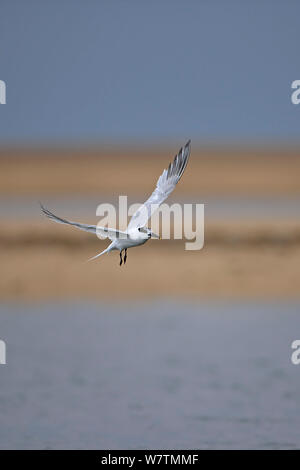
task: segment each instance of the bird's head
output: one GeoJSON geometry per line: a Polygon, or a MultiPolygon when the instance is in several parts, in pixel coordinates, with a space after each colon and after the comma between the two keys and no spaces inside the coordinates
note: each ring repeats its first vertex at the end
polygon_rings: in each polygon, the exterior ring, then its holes
{"type": "Polygon", "coordinates": [[[137,229],[142,234],[144,234],[145,238],[149,238],[147,239],[153,238],[160,239],[160,236],[151,231],[149,228],[145,227],[141,227],[137,229]]]}

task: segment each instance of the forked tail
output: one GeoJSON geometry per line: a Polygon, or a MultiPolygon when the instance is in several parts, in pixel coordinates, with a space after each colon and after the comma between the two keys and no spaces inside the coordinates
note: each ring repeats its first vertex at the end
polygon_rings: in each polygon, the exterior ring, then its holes
{"type": "Polygon", "coordinates": [[[113,241],[107,248],[98,254],[91,258],[87,260],[88,262],[93,260],[99,257],[104,254],[109,252],[113,249],[114,245],[113,241]]]}

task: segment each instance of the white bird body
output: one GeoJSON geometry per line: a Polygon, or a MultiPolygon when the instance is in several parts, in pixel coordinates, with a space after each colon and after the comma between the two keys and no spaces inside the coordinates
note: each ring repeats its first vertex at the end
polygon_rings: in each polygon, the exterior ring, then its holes
{"type": "Polygon", "coordinates": [[[92,258],[91,260],[111,251],[116,250],[120,251],[120,266],[123,261],[121,252],[125,251],[124,260],[125,265],[127,257],[127,249],[145,244],[151,238],[161,238],[150,230],[146,227],[147,221],[174,189],[181,177],[186,167],[190,153],[190,140],[186,145],[181,149],[167,169],[164,170],[157,182],[156,187],[152,194],[145,202],[135,213],[132,217],[125,232],[112,228],[83,224],[67,220],[59,217],[51,212],[41,204],[42,212],[49,218],[58,223],[72,225],[82,230],[102,235],[106,235],[112,242],[106,249],[92,258]]]}
{"type": "Polygon", "coordinates": [[[151,237],[151,235],[147,236],[144,236],[146,235],[140,233],[137,229],[128,232],[127,237],[123,239],[121,238],[116,239],[109,245],[110,249],[109,251],[116,250],[122,251],[122,250],[145,244],[151,237]]]}

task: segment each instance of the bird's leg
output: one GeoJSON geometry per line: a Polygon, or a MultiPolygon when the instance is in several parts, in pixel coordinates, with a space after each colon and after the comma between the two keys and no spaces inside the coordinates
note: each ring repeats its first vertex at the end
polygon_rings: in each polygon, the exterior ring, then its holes
{"type": "Polygon", "coordinates": [[[123,261],[122,256],[122,251],[120,251],[120,266],[121,266],[123,261]]]}
{"type": "Polygon", "coordinates": [[[127,247],[125,250],[124,261],[124,265],[126,263],[127,257],[127,247]]]}

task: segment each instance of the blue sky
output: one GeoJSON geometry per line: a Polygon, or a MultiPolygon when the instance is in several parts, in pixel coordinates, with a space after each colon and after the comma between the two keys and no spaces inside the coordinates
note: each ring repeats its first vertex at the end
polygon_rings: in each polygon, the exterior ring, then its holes
{"type": "Polygon", "coordinates": [[[1,0],[0,35],[0,78],[7,83],[7,105],[0,105],[0,143],[40,142],[53,143],[144,142],[192,139],[200,143],[223,142],[299,142],[300,106],[293,105],[290,98],[292,81],[300,78],[299,56],[300,30],[300,1],[236,1],[116,0],[86,0],[16,1],[1,0]]]}

